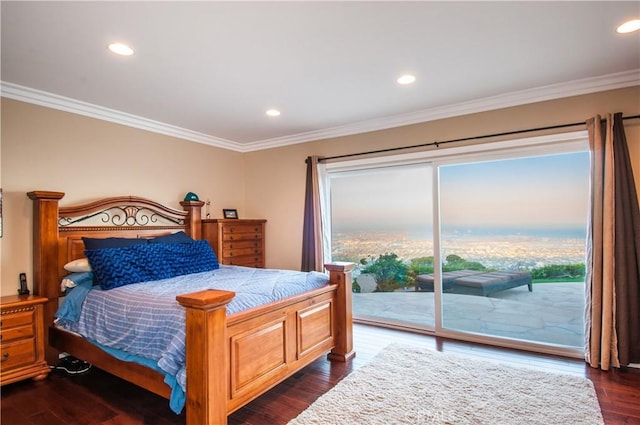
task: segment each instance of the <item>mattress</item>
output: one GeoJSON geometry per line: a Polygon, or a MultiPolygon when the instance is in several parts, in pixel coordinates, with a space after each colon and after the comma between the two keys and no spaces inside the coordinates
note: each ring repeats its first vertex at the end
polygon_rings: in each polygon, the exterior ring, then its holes
{"type": "MultiPolygon", "coordinates": [[[[153,364],[184,392],[186,388],[185,340],[185,310],[175,299],[177,295],[212,289],[232,291],[237,294],[227,306],[228,315],[270,303],[327,285],[330,279],[327,275],[316,272],[299,272],[287,270],[261,269],[233,266],[220,266],[218,270],[180,276],[156,281],[132,284],[109,290],[102,290],[97,286],[74,294],[74,288],[58,309],[56,325],[81,335],[118,358],[143,364],[153,364]],[[66,315],[69,311],[79,311],[78,315],[66,315]],[[72,308],[65,303],[75,303],[72,308]]],[[[180,411],[183,407],[172,401],[172,409],[180,411]]]]}

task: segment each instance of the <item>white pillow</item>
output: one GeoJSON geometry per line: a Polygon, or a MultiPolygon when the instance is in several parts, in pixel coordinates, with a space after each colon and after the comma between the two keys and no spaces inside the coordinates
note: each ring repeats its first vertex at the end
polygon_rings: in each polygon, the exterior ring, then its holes
{"type": "Polygon", "coordinates": [[[76,283],[69,279],[63,278],[60,285],[61,292],[65,292],[67,290],[65,289],[73,288],[77,286],[76,283]]]}
{"type": "Polygon", "coordinates": [[[88,272],[92,271],[92,270],[87,258],[80,258],[82,259],[75,260],[68,263],[64,266],[64,269],[70,272],[88,272]]]}

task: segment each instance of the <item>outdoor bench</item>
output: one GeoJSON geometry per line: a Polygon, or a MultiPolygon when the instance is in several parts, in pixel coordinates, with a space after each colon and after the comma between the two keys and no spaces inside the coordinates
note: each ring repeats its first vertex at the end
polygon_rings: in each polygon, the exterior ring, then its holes
{"type": "MultiPolygon", "coordinates": [[[[530,274],[525,272],[501,271],[487,272],[468,270],[455,271],[442,273],[443,288],[443,292],[461,294],[487,296],[493,293],[521,286],[527,285],[529,292],[532,292],[532,279],[530,274]]],[[[415,285],[415,290],[433,292],[434,278],[434,274],[425,274],[416,276],[415,285]]]]}

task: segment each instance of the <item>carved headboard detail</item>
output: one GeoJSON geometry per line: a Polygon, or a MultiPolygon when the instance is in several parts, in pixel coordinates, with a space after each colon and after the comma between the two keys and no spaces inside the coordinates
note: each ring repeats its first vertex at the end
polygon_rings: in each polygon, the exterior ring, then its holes
{"type": "Polygon", "coordinates": [[[151,238],[183,230],[194,239],[201,239],[201,208],[205,202],[197,201],[180,201],[184,211],[176,210],[145,198],[130,196],[111,197],[88,203],[71,206],[59,207],[59,202],[64,196],[64,192],[34,191],[27,194],[33,201],[33,293],[50,299],[45,306],[45,323],[51,323],[58,304],[57,300],[62,294],[60,290],[60,282],[68,272],[64,270],[64,264],[84,256],[84,244],[81,237],[104,238],[108,237],[151,238]]]}

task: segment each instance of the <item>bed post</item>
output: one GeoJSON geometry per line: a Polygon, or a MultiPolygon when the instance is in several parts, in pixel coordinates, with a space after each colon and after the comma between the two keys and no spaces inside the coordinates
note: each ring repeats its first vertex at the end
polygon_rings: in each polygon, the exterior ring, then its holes
{"type": "Polygon", "coordinates": [[[176,296],[177,301],[186,308],[186,356],[187,378],[186,403],[186,422],[191,425],[227,424],[227,404],[229,387],[228,362],[226,354],[228,352],[225,335],[227,326],[226,317],[226,306],[236,294],[234,292],[215,290],[207,290],[199,292],[176,296]]]}
{"type": "Polygon", "coordinates": [[[335,360],[344,362],[349,360],[355,356],[355,351],[353,351],[352,310],[352,271],[356,264],[345,262],[333,262],[324,266],[330,273],[330,283],[339,285],[336,296],[335,315],[334,321],[336,328],[336,341],[335,346],[327,356],[328,360],[335,360]]]}
{"type": "MultiPolygon", "coordinates": [[[[28,197],[34,201],[33,210],[33,293],[47,298],[48,302],[44,306],[44,320],[45,326],[53,322],[54,316],[57,309],[57,301],[60,292],[58,279],[58,225],[59,201],[65,194],[61,192],[37,191],[27,192],[28,197]]],[[[44,331],[45,355],[46,361],[50,364],[55,364],[58,360],[58,351],[49,345],[49,338],[48,331],[44,331]]]]}
{"type": "Polygon", "coordinates": [[[188,212],[187,220],[188,232],[189,236],[193,239],[197,240],[201,239],[201,208],[205,203],[202,201],[181,201],[180,203],[183,208],[183,210],[188,212]]]}

